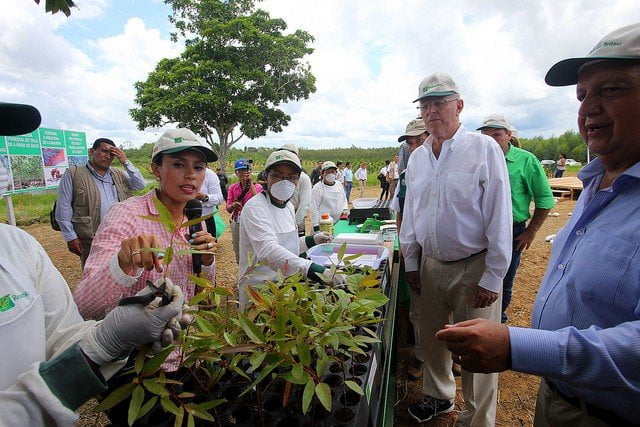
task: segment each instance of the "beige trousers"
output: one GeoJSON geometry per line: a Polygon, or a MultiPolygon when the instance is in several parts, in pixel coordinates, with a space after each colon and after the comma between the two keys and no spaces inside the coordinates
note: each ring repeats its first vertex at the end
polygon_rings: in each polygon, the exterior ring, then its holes
{"type": "Polygon", "coordinates": [[[409,287],[410,291],[410,305],[409,318],[413,326],[414,336],[414,353],[417,360],[421,362],[424,362],[420,341],[420,295],[415,293],[411,287],[409,287]]]}
{"type": "Polygon", "coordinates": [[[230,225],[232,241],[233,250],[235,255],[236,263],[240,262],[239,261],[239,226],[240,228],[239,222],[237,222],[233,220],[231,220],[230,225]]]}
{"type": "Polygon", "coordinates": [[[542,380],[537,397],[534,422],[534,426],[539,427],[604,427],[609,425],[601,420],[587,414],[586,410],[573,405],[565,400],[549,388],[544,378],[542,380]]]}
{"type": "MultiPolygon", "coordinates": [[[[423,394],[442,399],[454,400],[456,385],[452,370],[451,354],[447,349],[445,343],[436,339],[435,335],[444,325],[475,318],[485,318],[499,322],[501,311],[501,296],[488,308],[472,308],[477,284],[485,270],[485,252],[457,262],[445,263],[423,256],[420,272],[421,280],[421,294],[420,329],[422,350],[424,359],[423,378],[423,394]]],[[[495,424],[496,403],[498,383],[498,374],[476,374],[462,370],[462,389],[467,409],[458,416],[458,424],[464,426],[491,426],[495,424]]]]}

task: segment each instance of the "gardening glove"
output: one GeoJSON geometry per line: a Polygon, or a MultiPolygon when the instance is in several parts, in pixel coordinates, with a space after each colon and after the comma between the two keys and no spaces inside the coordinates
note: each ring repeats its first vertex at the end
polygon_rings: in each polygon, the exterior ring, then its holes
{"type": "Polygon", "coordinates": [[[347,281],[347,279],[346,275],[337,272],[333,272],[330,268],[328,268],[324,270],[323,275],[329,280],[329,284],[332,286],[339,286],[346,285],[347,281]]]}
{"type": "Polygon", "coordinates": [[[316,245],[324,243],[328,243],[332,241],[332,237],[329,233],[325,232],[319,232],[313,235],[314,242],[316,245]]]}
{"type": "MultiPolygon", "coordinates": [[[[166,291],[171,297],[171,303],[160,307],[161,298],[156,298],[145,307],[138,304],[120,305],[114,309],[101,321],[96,324],[79,343],[84,354],[97,364],[101,365],[125,357],[133,348],[137,348],[156,340],[160,340],[169,343],[175,338],[174,331],[179,331],[179,319],[184,302],[184,296],[182,290],[167,279],[161,279],[166,281],[166,291]]],[[[146,287],[135,296],[147,295],[153,291],[146,287]]]]}

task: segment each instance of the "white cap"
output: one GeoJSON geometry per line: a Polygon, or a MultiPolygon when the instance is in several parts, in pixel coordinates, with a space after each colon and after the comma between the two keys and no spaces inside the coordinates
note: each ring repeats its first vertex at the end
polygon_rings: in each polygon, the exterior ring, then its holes
{"type": "Polygon", "coordinates": [[[508,121],[503,115],[499,114],[491,114],[486,116],[483,121],[481,126],[476,129],[479,130],[486,128],[504,129],[508,131],[511,131],[513,127],[511,125],[508,121]]]}
{"type": "Polygon", "coordinates": [[[282,149],[272,152],[265,163],[265,170],[270,169],[276,165],[282,163],[287,163],[293,166],[300,173],[302,169],[298,156],[286,149],[282,149]]]}
{"type": "Polygon", "coordinates": [[[170,154],[179,152],[190,149],[194,149],[201,152],[204,155],[207,162],[217,161],[218,157],[207,143],[201,141],[191,130],[185,128],[169,129],[155,142],[152,152],[152,161],[157,154],[164,153],[170,154]]]}
{"type": "Polygon", "coordinates": [[[434,73],[424,78],[419,85],[419,97],[412,102],[420,101],[419,100],[426,97],[441,97],[460,93],[457,86],[449,74],[437,72],[439,73],[434,73]]]}

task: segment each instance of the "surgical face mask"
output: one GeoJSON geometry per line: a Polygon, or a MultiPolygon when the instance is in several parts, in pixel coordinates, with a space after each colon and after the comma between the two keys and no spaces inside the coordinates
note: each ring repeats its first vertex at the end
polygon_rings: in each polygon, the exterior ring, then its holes
{"type": "Polygon", "coordinates": [[[325,180],[327,184],[331,184],[335,183],[336,178],[336,174],[330,173],[332,174],[328,174],[325,176],[325,180]]]}
{"type": "Polygon", "coordinates": [[[282,201],[286,201],[290,199],[293,195],[295,191],[296,187],[293,183],[287,180],[284,180],[277,182],[272,185],[269,191],[272,196],[277,199],[282,201]]]}

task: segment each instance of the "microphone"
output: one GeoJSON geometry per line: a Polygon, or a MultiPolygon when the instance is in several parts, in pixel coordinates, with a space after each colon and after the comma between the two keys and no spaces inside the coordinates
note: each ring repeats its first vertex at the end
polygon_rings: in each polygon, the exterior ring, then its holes
{"type": "MultiPolygon", "coordinates": [[[[202,217],[202,205],[200,201],[196,199],[192,199],[187,202],[184,209],[184,213],[188,220],[191,220],[202,217]]],[[[193,270],[194,274],[199,275],[202,270],[202,263],[200,254],[192,254],[193,266],[193,270]]],[[[192,234],[202,230],[201,222],[193,225],[189,226],[189,234],[192,235],[192,234]]]]}

